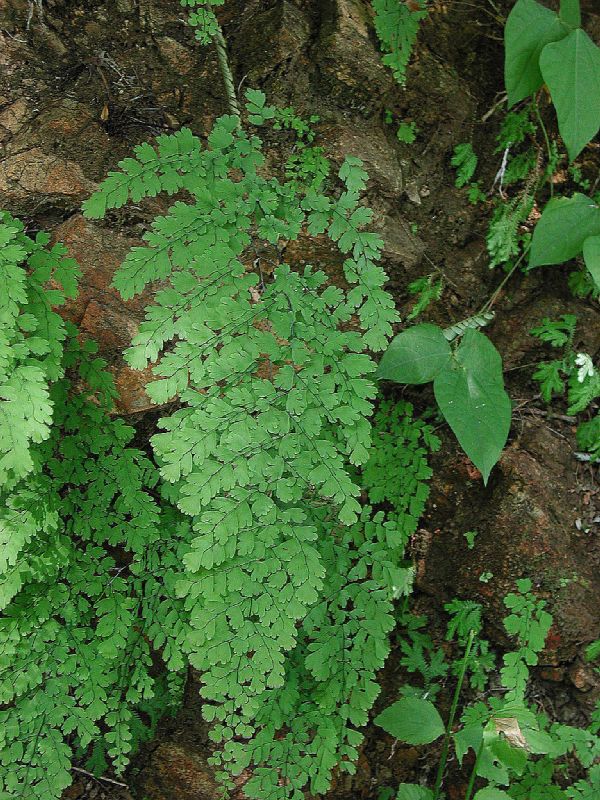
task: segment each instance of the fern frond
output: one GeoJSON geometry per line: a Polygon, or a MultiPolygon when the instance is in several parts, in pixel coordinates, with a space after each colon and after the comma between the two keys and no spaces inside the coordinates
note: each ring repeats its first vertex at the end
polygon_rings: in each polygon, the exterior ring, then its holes
{"type": "Polygon", "coordinates": [[[330,521],[326,509],[312,513],[319,532],[317,543],[326,571],[321,599],[308,611],[298,634],[298,643],[286,660],[285,685],[264,694],[254,725],[254,738],[243,747],[233,741],[225,744],[225,758],[235,773],[249,765],[253,776],[243,789],[248,797],[260,800],[283,800],[304,789],[313,794],[327,792],[334,767],[352,773],[369,711],[380,691],[375,677],[389,653],[389,634],[394,625],[393,602],[401,586],[409,593],[414,570],[404,560],[404,546],[416,528],[416,517],[427,497],[427,479],[429,475],[424,444],[431,434],[430,428],[413,420],[410,405],[383,403],[374,419],[374,442],[363,474],[370,502],[388,500],[391,510],[385,513],[365,506],[357,523],[346,529],[330,521]],[[399,474],[390,482],[389,464],[398,464],[399,474]],[[387,473],[389,492],[382,495],[384,469],[387,473]],[[399,460],[388,462],[391,447],[399,460]]]}
{"type": "Polygon", "coordinates": [[[0,488],[12,484],[35,468],[30,446],[49,437],[53,410],[50,394],[50,384],[62,376],[62,349],[66,334],[63,321],[53,308],[64,303],[67,296],[73,296],[79,272],[74,260],[65,258],[64,247],[57,245],[47,248],[49,237],[39,233],[35,241],[24,234],[22,224],[5,212],[0,212],[0,488]],[[50,290],[45,287],[51,280],[61,287],[50,290]]]}
{"type": "Polygon", "coordinates": [[[32,468],[23,480],[0,489],[0,651],[3,655],[0,665],[0,795],[7,798],[57,799],[71,782],[70,767],[75,754],[98,742],[118,772],[126,766],[133,742],[134,708],[153,694],[151,644],[163,649],[170,668],[181,673],[188,625],[174,590],[181,546],[189,541],[190,531],[180,514],[166,504],[160,509],[153,494],[159,476],[144,454],[129,446],[134,430],[109,415],[115,390],[102,362],[93,357],[94,346],[78,344],[75,329],[69,325],[59,370],[88,387],[76,395],[71,378],[62,377],[49,387],[49,401],[53,409],[52,430],[43,442],[31,446],[32,468]]]}
{"type": "Polygon", "coordinates": [[[385,65],[390,67],[398,83],[403,87],[406,81],[406,70],[417,36],[421,20],[428,16],[428,12],[425,6],[425,0],[416,0],[419,9],[414,10],[401,0],[372,0],[372,4],[375,14],[374,23],[381,47],[385,54],[382,60],[385,65]]]}
{"type": "MultiPolygon", "coordinates": [[[[298,648],[303,622],[326,590],[327,559],[322,547],[323,505],[344,525],[353,525],[362,515],[358,488],[346,466],[366,462],[370,446],[370,418],[375,388],[369,377],[376,367],[365,351],[385,348],[396,313],[391,298],[381,289],[387,276],[375,262],[381,251],[381,238],[365,230],[372,214],[359,203],[367,178],[359,159],[348,158],[338,174],[345,188],[336,200],[316,190],[263,177],[256,168],[264,162],[259,143],[225,116],[215,124],[206,149],[185,156],[182,180],[194,199],[190,205],[176,202],[145,236],[146,246],[132,250],[113,280],[123,297],[130,297],[152,281],[164,281],[126,357],[136,369],[152,363],[157,380],[147,387],[151,398],[162,403],[178,395],[183,407],[159,423],[162,430],[151,440],[163,480],[172,485],[167,494],[192,521],[193,537],[183,557],[185,572],[175,583],[192,625],[185,644],[191,663],[202,672],[206,717],[214,723],[212,737],[218,742],[253,736],[266,693],[287,691],[288,654],[298,648]],[[327,277],[306,264],[293,268],[279,259],[278,246],[298,237],[303,228],[313,235],[326,231],[343,255],[347,292],[328,284],[327,277]],[[254,255],[255,273],[246,264],[258,238],[277,264],[267,281],[254,255]]],[[[111,203],[114,184],[120,184],[123,197],[133,197],[137,178],[128,162],[120,178],[113,177],[97,193],[100,205],[111,203]]],[[[230,742],[217,760],[231,761],[228,748],[240,749],[230,742]]],[[[258,108],[254,92],[252,110],[258,108]]]]}

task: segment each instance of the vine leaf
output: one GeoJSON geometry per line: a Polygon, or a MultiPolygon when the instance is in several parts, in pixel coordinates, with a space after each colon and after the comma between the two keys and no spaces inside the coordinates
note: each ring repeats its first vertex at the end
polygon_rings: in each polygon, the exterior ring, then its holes
{"type": "Polygon", "coordinates": [[[399,784],[396,800],[433,800],[433,793],[430,789],[414,784],[399,784]]]}
{"type": "Polygon", "coordinates": [[[548,202],[535,228],[532,241],[529,263],[530,268],[544,265],[564,263],[580,253],[587,238],[600,235],[600,208],[588,197],[580,193],[575,193],[572,198],[554,198],[548,202]]]}
{"type": "Polygon", "coordinates": [[[543,77],[549,88],[558,118],[559,129],[572,162],[580,152],[597,133],[600,128],[600,50],[583,30],[579,28],[560,41],[555,41],[545,46],[540,57],[540,67],[543,77]]]}
{"type": "Polygon", "coordinates": [[[443,734],[445,730],[443,722],[436,708],[429,700],[413,697],[404,697],[391,705],[375,718],[375,723],[397,739],[403,742],[414,745],[427,744],[433,742],[443,734]]]}
{"type": "Polygon", "coordinates": [[[563,22],[570,27],[576,28],[581,26],[581,17],[580,0],[561,0],[560,5],[560,17],[563,22]]]}
{"type": "Polygon", "coordinates": [[[377,374],[378,378],[390,380],[401,383],[416,384],[422,384],[433,380],[449,361],[451,354],[451,349],[440,328],[432,324],[424,323],[412,327],[398,334],[392,341],[380,362],[377,374]]]}
{"type": "Polygon", "coordinates": [[[495,787],[485,787],[477,792],[474,797],[474,800],[511,800],[510,796],[506,792],[495,787]]]}
{"type": "Polygon", "coordinates": [[[546,45],[564,38],[568,33],[568,29],[556,14],[533,0],[518,0],[507,20],[505,28],[505,83],[510,107],[537,91],[544,82],[539,64],[540,55],[546,45]]]}
{"type": "Polygon", "coordinates": [[[441,411],[465,452],[480,471],[486,484],[492,468],[498,460],[508,437],[511,417],[511,404],[503,385],[502,362],[499,353],[487,337],[474,329],[468,329],[449,367],[438,374],[434,381],[434,393],[441,411]]]}
{"type": "Polygon", "coordinates": [[[583,244],[583,253],[586,266],[597,288],[600,288],[600,235],[588,237],[583,244]]]}

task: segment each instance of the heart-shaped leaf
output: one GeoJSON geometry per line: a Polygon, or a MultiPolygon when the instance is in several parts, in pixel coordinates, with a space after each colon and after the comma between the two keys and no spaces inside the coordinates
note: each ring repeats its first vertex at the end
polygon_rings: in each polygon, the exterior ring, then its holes
{"type": "Polygon", "coordinates": [[[533,0],[518,0],[508,17],[505,28],[505,83],[507,91],[509,107],[532,94],[542,86],[543,80],[539,65],[540,54],[547,44],[560,40],[568,34],[569,30],[556,14],[533,0]]]}
{"type": "Polygon", "coordinates": [[[540,67],[544,80],[548,86],[557,113],[559,129],[572,162],[581,151],[595,136],[600,128],[600,50],[585,32],[579,27],[563,39],[546,45],[540,54],[540,67]]]}
{"type": "Polygon", "coordinates": [[[582,250],[584,242],[588,237],[600,235],[600,208],[588,197],[577,192],[570,198],[563,197],[550,200],[546,206],[535,228],[530,252],[529,263],[530,268],[543,265],[564,263],[579,254],[582,250]]]}
{"type": "Polygon", "coordinates": [[[489,746],[492,753],[499,762],[520,776],[523,772],[528,758],[526,750],[519,747],[511,746],[506,738],[502,737],[491,739],[489,746]]]}
{"type": "Polygon", "coordinates": [[[429,789],[413,784],[399,784],[396,800],[433,800],[433,792],[429,789]]]}
{"type": "Polygon", "coordinates": [[[581,17],[580,0],[560,0],[560,18],[568,27],[576,28],[581,26],[581,17]]]}
{"type": "Polygon", "coordinates": [[[513,800],[508,793],[495,787],[485,787],[477,792],[474,797],[474,800],[513,800]]]}
{"type": "Polygon", "coordinates": [[[387,732],[403,742],[414,745],[428,744],[440,737],[445,731],[443,722],[436,708],[429,700],[413,697],[404,697],[385,709],[374,721],[387,732]]]}
{"type": "Polygon", "coordinates": [[[451,350],[449,345],[440,328],[434,325],[425,323],[414,326],[400,333],[393,339],[380,362],[377,373],[377,378],[408,384],[420,384],[432,381],[450,360],[451,350]]]}
{"type": "Polygon", "coordinates": [[[502,364],[500,355],[487,337],[478,331],[470,329],[465,334],[452,362],[434,379],[434,393],[441,411],[465,452],[480,471],[486,484],[492,468],[498,460],[508,437],[511,418],[511,404],[503,385],[502,364]]]}
{"type": "Polygon", "coordinates": [[[588,237],[583,244],[583,253],[586,266],[597,288],[600,289],[600,235],[588,237]]]}

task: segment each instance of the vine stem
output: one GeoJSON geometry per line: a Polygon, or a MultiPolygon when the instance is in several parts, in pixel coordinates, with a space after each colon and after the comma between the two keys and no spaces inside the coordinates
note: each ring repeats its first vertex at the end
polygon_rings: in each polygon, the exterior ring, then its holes
{"type": "MultiPolygon", "coordinates": [[[[543,134],[545,142],[549,167],[552,162],[552,151],[548,133],[540,113],[537,97],[536,97],[533,102],[535,113],[543,134]]],[[[550,194],[552,198],[554,194],[554,188],[552,180],[552,176],[551,173],[548,177],[548,181],[550,188],[550,194]]]]}
{"type": "Polygon", "coordinates": [[[468,663],[475,636],[475,630],[469,631],[469,635],[460,671],[456,688],[454,694],[444,737],[438,770],[434,789],[433,800],[438,800],[447,761],[451,734],[458,705],[458,703],[465,677],[468,663]]]}
{"type": "Polygon", "coordinates": [[[129,788],[127,784],[107,777],[94,775],[94,773],[78,767],[72,765],[71,771],[81,774],[85,776],[93,779],[97,781],[102,782],[127,789],[129,788]]]}
{"type": "Polygon", "coordinates": [[[220,26],[218,26],[214,38],[215,45],[220,69],[225,87],[229,108],[231,113],[238,118],[238,124],[241,124],[241,113],[237,98],[233,76],[229,62],[226,43],[220,26]]]}
{"type": "Polygon", "coordinates": [[[528,245],[505,276],[499,285],[485,304],[483,305],[478,314],[482,314],[491,309],[506,284],[520,265],[528,253],[531,245],[528,245]]]}
{"type": "Polygon", "coordinates": [[[482,753],[483,753],[484,741],[482,736],[482,740],[477,751],[475,762],[470,776],[469,782],[465,796],[465,800],[470,800],[473,792],[475,780],[477,775],[477,772],[482,753]]]}

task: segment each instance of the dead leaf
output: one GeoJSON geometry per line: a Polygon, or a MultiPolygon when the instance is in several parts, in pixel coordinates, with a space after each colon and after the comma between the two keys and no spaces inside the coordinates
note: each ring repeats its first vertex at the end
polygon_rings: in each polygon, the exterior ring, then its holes
{"type": "Polygon", "coordinates": [[[517,718],[494,718],[493,722],[497,733],[503,734],[511,745],[526,750],[530,750],[527,742],[522,733],[517,718]]]}

